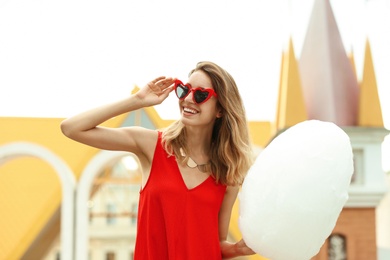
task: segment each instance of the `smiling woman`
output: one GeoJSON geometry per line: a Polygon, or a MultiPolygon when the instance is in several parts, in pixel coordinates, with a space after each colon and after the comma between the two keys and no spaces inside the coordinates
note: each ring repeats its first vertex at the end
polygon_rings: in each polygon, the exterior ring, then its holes
{"type": "Polygon", "coordinates": [[[169,77],[157,77],[131,96],[111,104],[93,109],[64,120],[60,126],[64,134],[74,140],[100,149],[130,152],[137,156],[142,167],[142,176],[137,225],[137,234],[134,259],[181,259],[212,260],[255,254],[242,240],[234,244],[227,241],[232,208],[246,173],[251,165],[253,158],[244,106],[235,82],[231,75],[217,64],[210,62],[199,62],[190,73],[188,85],[169,77]],[[161,104],[174,89],[178,97],[181,118],[165,129],[153,130],[135,126],[115,128],[104,127],[100,125],[111,118],[146,107],[161,104]]]}

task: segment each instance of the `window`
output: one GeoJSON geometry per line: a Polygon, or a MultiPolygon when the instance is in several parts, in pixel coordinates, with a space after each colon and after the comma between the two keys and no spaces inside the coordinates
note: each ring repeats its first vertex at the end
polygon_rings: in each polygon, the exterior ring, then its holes
{"type": "Polygon", "coordinates": [[[362,149],[353,149],[353,155],[354,171],[352,177],[351,184],[355,184],[353,185],[359,184],[363,184],[364,180],[364,150],[362,149]]]}
{"type": "Polygon", "coordinates": [[[130,216],[130,220],[132,225],[136,225],[137,221],[138,206],[138,202],[136,203],[132,203],[131,207],[130,216]]]}
{"type": "Polygon", "coordinates": [[[332,234],[328,239],[328,259],[331,260],[347,260],[346,247],[346,240],[345,236],[338,234],[332,234]]]}
{"type": "Polygon", "coordinates": [[[111,203],[108,203],[106,209],[107,207],[107,217],[106,221],[107,225],[114,225],[116,222],[116,215],[115,217],[116,211],[116,205],[111,203]]]}

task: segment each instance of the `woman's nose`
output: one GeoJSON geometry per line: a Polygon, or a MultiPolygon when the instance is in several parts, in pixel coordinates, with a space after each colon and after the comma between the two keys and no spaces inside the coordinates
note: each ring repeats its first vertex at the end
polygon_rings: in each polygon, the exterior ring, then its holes
{"type": "Polygon", "coordinates": [[[188,102],[194,103],[193,102],[193,92],[191,89],[190,92],[185,98],[185,101],[188,102]]]}

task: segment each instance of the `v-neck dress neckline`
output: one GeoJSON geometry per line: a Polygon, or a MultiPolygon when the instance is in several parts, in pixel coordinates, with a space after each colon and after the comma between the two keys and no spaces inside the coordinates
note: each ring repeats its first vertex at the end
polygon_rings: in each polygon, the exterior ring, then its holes
{"type": "MultiPolygon", "coordinates": [[[[187,190],[190,191],[196,190],[197,188],[202,186],[202,185],[207,183],[209,181],[215,182],[215,180],[211,174],[201,182],[195,186],[191,188],[189,188],[187,183],[186,183],[183,175],[181,171],[178,163],[176,158],[175,157],[176,163],[176,167],[178,175],[179,175],[182,182],[182,183],[187,190]]],[[[194,174],[196,174],[195,172],[194,174]]]]}

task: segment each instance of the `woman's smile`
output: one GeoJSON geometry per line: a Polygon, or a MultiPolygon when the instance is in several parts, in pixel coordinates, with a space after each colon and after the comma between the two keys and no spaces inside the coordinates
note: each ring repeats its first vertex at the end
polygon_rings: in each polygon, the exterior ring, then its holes
{"type": "Polygon", "coordinates": [[[187,113],[191,114],[195,114],[200,113],[196,110],[188,107],[183,107],[183,112],[189,114],[187,113]]]}

